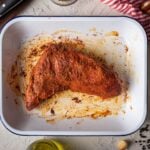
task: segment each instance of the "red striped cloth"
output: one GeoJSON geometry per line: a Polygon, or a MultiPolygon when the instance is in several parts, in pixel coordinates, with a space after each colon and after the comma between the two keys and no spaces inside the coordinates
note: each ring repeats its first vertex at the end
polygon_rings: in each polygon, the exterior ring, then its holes
{"type": "Polygon", "coordinates": [[[146,0],[99,0],[102,2],[108,5],[112,8],[122,13],[135,19],[141,23],[145,29],[145,30],[147,33],[148,38],[150,41],[150,15],[148,15],[144,13],[140,10],[141,3],[145,1],[146,0]]]}

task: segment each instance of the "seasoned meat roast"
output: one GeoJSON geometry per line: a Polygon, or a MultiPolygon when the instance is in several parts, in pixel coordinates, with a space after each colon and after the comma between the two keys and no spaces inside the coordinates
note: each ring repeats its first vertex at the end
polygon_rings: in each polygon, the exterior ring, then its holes
{"type": "Polygon", "coordinates": [[[114,72],[103,63],[99,61],[93,57],[80,51],[78,51],[73,47],[63,43],[58,43],[56,44],[49,44],[44,51],[41,57],[37,63],[33,68],[30,79],[29,84],[26,91],[25,98],[26,106],[28,110],[31,110],[37,106],[43,101],[51,97],[58,92],[70,89],[72,91],[86,93],[92,95],[96,95],[102,97],[103,99],[110,98],[117,96],[121,93],[121,86],[118,78],[114,72]]]}

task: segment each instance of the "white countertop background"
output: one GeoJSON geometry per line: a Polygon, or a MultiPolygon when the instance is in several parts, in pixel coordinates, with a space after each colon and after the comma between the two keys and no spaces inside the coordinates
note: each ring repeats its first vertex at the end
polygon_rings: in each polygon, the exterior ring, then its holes
{"type": "MultiPolygon", "coordinates": [[[[139,131],[131,135],[122,137],[114,137],[108,136],[110,137],[102,136],[80,136],[82,137],[76,136],[62,136],[54,137],[48,136],[50,137],[34,136],[20,136],[10,133],[7,129],[6,130],[0,122],[0,150],[25,150],[28,145],[35,140],[43,138],[58,139],[61,141],[70,145],[70,149],[68,150],[115,150],[116,148],[116,141],[119,139],[126,139],[130,141],[131,143],[129,149],[130,150],[142,150],[141,146],[140,146],[133,141],[137,140],[140,140],[139,131]]],[[[73,5],[67,6],[61,7],[63,6],[58,6],[54,4],[49,0],[26,0],[26,1],[12,11],[4,17],[5,18],[0,19],[0,27],[4,24],[10,19],[15,16],[22,15],[49,16],[66,16],[64,15],[73,16],[85,16],[83,15],[90,16],[108,16],[123,15],[111,9],[107,6],[103,4],[98,0],[79,0],[75,3],[73,5]]],[[[144,126],[147,124],[150,124],[150,105],[149,107],[148,116],[144,126]]],[[[150,133],[145,133],[148,137],[150,140],[150,133]]],[[[150,45],[148,49],[149,51],[150,49],[150,45]]],[[[150,98],[150,94],[148,94],[149,96],[148,97],[150,98]]],[[[149,83],[149,79],[148,77],[148,81],[149,83]]]]}

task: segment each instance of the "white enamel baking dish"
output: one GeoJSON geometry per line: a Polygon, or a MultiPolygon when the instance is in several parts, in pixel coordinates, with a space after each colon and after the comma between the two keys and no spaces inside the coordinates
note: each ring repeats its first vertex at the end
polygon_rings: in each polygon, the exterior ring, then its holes
{"type": "Polygon", "coordinates": [[[144,121],[146,117],[147,109],[147,40],[145,32],[140,24],[134,20],[127,17],[19,17],[13,19],[6,24],[3,28],[0,35],[0,53],[1,61],[0,66],[1,70],[0,75],[1,82],[0,101],[0,110],[1,120],[5,127],[12,132],[21,135],[125,135],[130,134],[134,132],[140,128],[144,121]],[[130,93],[132,98],[130,102],[126,104],[126,114],[121,114],[117,116],[112,116],[94,120],[95,119],[85,119],[79,126],[75,122],[79,119],[68,120],[64,121],[60,121],[54,124],[49,124],[45,122],[45,120],[40,118],[36,116],[30,116],[23,113],[23,110],[16,105],[13,100],[15,96],[10,89],[5,77],[7,70],[12,64],[18,52],[19,47],[21,42],[29,37],[33,37],[33,36],[43,32],[50,33],[62,28],[66,28],[78,31],[85,32],[93,26],[97,28],[102,30],[107,31],[115,30],[119,32],[124,39],[128,46],[129,50],[134,56],[134,67],[136,71],[138,82],[134,83],[131,82],[130,93]],[[132,111],[128,108],[132,105],[134,109],[132,111]]]}

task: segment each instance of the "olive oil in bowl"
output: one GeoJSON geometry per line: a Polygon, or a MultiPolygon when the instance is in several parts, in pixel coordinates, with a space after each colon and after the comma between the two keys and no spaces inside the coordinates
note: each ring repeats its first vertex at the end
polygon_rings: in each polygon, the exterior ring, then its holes
{"type": "Polygon", "coordinates": [[[32,143],[31,143],[27,149],[28,150],[64,150],[63,145],[59,142],[55,140],[42,139],[44,140],[39,140],[32,143]]]}

